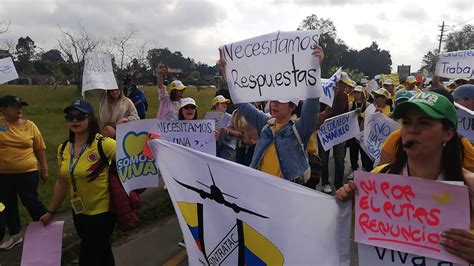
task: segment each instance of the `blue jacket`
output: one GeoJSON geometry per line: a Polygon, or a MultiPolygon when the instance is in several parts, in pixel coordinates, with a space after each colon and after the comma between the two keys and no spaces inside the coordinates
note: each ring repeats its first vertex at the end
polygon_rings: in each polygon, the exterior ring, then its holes
{"type": "Polygon", "coordinates": [[[271,143],[274,143],[283,177],[288,180],[293,180],[302,176],[310,167],[306,157],[306,149],[311,135],[316,128],[319,114],[319,98],[315,99],[306,99],[303,105],[300,118],[295,121],[291,120],[274,135],[272,129],[269,125],[264,129],[265,125],[273,120],[264,113],[258,110],[248,103],[234,104],[244,116],[246,120],[256,128],[260,135],[255,147],[254,153],[250,167],[258,169],[264,154],[271,143]],[[304,152],[293,130],[294,123],[304,145],[304,152]]]}
{"type": "Polygon", "coordinates": [[[137,86],[133,84],[128,87],[129,93],[128,98],[130,98],[134,104],[137,100],[141,100],[141,104],[135,105],[139,116],[141,120],[145,118],[148,105],[145,96],[144,92],[140,90],[137,86]]]}

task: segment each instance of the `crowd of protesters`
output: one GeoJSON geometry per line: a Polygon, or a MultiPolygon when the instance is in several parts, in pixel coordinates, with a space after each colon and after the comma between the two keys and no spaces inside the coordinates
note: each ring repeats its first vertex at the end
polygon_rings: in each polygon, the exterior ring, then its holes
{"type": "MultiPolygon", "coordinates": [[[[457,118],[454,102],[474,111],[474,89],[473,80],[460,79],[444,84],[435,76],[429,85],[419,81],[413,76],[408,76],[400,86],[390,79],[377,80],[378,88],[370,91],[367,84],[357,84],[344,71],[334,88],[334,101],[332,107],[319,102],[318,98],[299,100],[300,99],[273,100],[266,103],[242,103],[233,105],[227,90],[219,90],[211,105],[200,109],[210,109],[222,116],[215,134],[218,157],[236,162],[281,178],[336,196],[337,200],[345,201],[352,198],[357,189],[353,180],[355,170],[385,172],[408,176],[417,176],[430,180],[443,180],[462,181],[469,188],[473,207],[474,205],[474,150],[471,142],[456,132],[457,118]],[[390,134],[382,149],[382,156],[378,164],[367,153],[363,144],[356,137],[325,151],[318,140],[317,129],[325,120],[358,109],[358,122],[362,132],[364,123],[364,112],[370,104],[380,113],[401,123],[401,129],[390,134]],[[345,171],[345,160],[348,147],[351,171],[345,171]],[[334,177],[329,175],[329,161],[334,160],[334,177]],[[433,104],[425,102],[427,96],[436,99],[433,104]]],[[[23,118],[23,109],[29,104],[14,95],[0,97],[0,110],[4,116],[0,120],[0,152],[11,155],[0,157],[0,202],[6,209],[0,212],[0,242],[7,228],[9,237],[0,244],[0,250],[9,250],[22,241],[17,194],[35,222],[40,220],[46,225],[50,223],[68,192],[71,197],[74,224],[81,240],[80,265],[115,265],[111,247],[111,237],[116,221],[109,209],[108,171],[106,165],[100,165],[100,158],[91,158],[89,154],[98,154],[101,148],[109,160],[115,158],[115,125],[146,118],[148,105],[144,92],[127,77],[123,81],[123,89],[97,92],[100,102],[98,118],[90,102],[78,98],[64,109],[66,124],[69,131],[66,142],[59,145],[57,160],[60,167],[52,199],[47,209],[39,199],[37,189],[39,181],[46,182],[49,176],[43,137],[39,129],[32,121],[23,118]]],[[[198,105],[194,99],[186,96],[187,88],[180,80],[174,80],[166,87],[164,83],[165,66],[161,64],[157,66],[157,90],[159,106],[156,119],[173,121],[198,119],[198,105]]],[[[465,230],[453,229],[445,233],[446,241],[441,242],[448,250],[474,264],[474,235],[465,230]]],[[[311,56],[318,65],[324,61],[324,51],[316,45],[311,56]]],[[[224,74],[226,63],[221,58],[217,64],[224,74]]],[[[474,229],[474,218],[471,218],[471,229],[474,229]]]]}

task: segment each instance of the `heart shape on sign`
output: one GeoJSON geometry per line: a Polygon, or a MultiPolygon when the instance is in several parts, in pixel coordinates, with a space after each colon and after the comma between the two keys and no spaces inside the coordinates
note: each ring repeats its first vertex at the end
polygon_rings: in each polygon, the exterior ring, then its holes
{"type": "Polygon", "coordinates": [[[135,133],[137,132],[129,131],[125,136],[123,142],[123,147],[125,154],[129,157],[134,157],[141,153],[143,150],[144,145],[147,137],[147,132],[143,131],[144,132],[135,133]]]}
{"type": "Polygon", "coordinates": [[[432,194],[432,198],[437,202],[442,205],[446,205],[450,203],[451,197],[451,193],[449,192],[444,192],[444,193],[440,195],[432,194]]]}

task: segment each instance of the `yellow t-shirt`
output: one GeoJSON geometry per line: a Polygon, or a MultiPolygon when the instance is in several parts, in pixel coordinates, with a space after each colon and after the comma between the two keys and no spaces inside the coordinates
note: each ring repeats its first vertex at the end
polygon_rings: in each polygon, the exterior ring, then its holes
{"type": "MultiPolygon", "coordinates": [[[[273,141],[267,149],[264,154],[260,164],[259,170],[267,173],[274,176],[281,178],[281,171],[279,163],[278,157],[275,146],[273,141]]],[[[285,124],[280,124],[276,123],[274,127],[275,133],[282,128],[285,124]]]]}
{"type": "Polygon", "coordinates": [[[383,114],[386,116],[390,116],[391,114],[390,106],[388,105],[387,105],[383,108],[382,113],[383,114]]]}
{"type": "MultiPolygon", "coordinates": [[[[396,146],[401,134],[399,129],[397,129],[388,136],[384,143],[382,147],[382,151],[392,156],[390,157],[395,157],[396,155],[396,146]]],[[[462,138],[461,140],[464,150],[464,156],[463,167],[466,168],[474,168],[474,148],[471,144],[467,138],[462,138]]]]}
{"type": "MultiPolygon", "coordinates": [[[[103,137],[97,133],[95,140],[85,150],[74,169],[74,177],[77,188],[76,196],[81,198],[85,208],[84,214],[89,215],[93,215],[103,213],[109,211],[109,207],[110,197],[109,190],[108,167],[102,161],[98,149],[98,138],[103,137]]],[[[67,142],[61,157],[61,144],[58,148],[58,161],[60,169],[60,175],[66,178],[70,187],[71,199],[74,195],[72,184],[71,177],[69,173],[71,151],[71,143],[67,142]]],[[[102,142],[103,150],[107,158],[115,158],[116,146],[115,140],[108,138],[104,138],[102,142]]],[[[74,162],[78,159],[75,157],[74,162]]]]}
{"type": "Polygon", "coordinates": [[[45,143],[39,130],[35,124],[31,120],[26,120],[26,123],[22,126],[18,127],[8,122],[5,118],[0,118],[0,155],[0,173],[4,174],[19,173],[23,173],[38,170],[38,161],[33,152],[46,149],[45,143]]]}
{"type": "Polygon", "coordinates": [[[306,151],[309,153],[314,154],[316,154],[318,152],[317,147],[317,131],[315,131],[311,136],[308,143],[306,151]]]}

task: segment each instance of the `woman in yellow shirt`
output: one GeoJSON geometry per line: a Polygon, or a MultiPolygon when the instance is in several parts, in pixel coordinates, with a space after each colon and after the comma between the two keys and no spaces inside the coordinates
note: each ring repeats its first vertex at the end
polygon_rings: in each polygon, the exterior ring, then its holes
{"type": "Polygon", "coordinates": [[[380,112],[386,116],[391,117],[392,107],[386,103],[388,98],[389,100],[391,97],[390,93],[385,89],[383,88],[379,88],[381,89],[376,90],[373,92],[375,100],[374,102],[376,109],[377,112],[380,112]]]}
{"type": "Polygon", "coordinates": [[[47,211],[45,207],[38,198],[37,189],[40,177],[43,182],[46,182],[48,178],[48,169],[45,151],[46,147],[40,131],[32,121],[23,119],[23,110],[28,104],[16,96],[8,95],[0,98],[0,110],[3,114],[3,118],[0,118],[0,157],[0,202],[5,203],[5,209],[3,218],[0,218],[0,242],[3,238],[5,224],[6,222],[10,237],[0,245],[0,250],[9,250],[22,241],[20,233],[21,226],[18,208],[18,195],[33,220],[36,221],[47,211]],[[38,161],[40,167],[38,170],[38,161]]]}
{"type": "Polygon", "coordinates": [[[46,225],[52,220],[54,214],[60,207],[68,191],[70,191],[73,214],[73,220],[78,234],[81,239],[79,261],[80,265],[114,265],[114,259],[111,248],[111,236],[116,223],[115,217],[109,210],[110,200],[108,167],[101,158],[98,146],[99,140],[106,157],[114,160],[116,150],[115,139],[105,138],[99,134],[99,127],[92,104],[85,100],[78,99],[64,109],[65,116],[69,131],[68,143],[60,145],[58,149],[59,174],[56,183],[53,196],[47,213],[41,217],[41,221],[46,225]]]}

